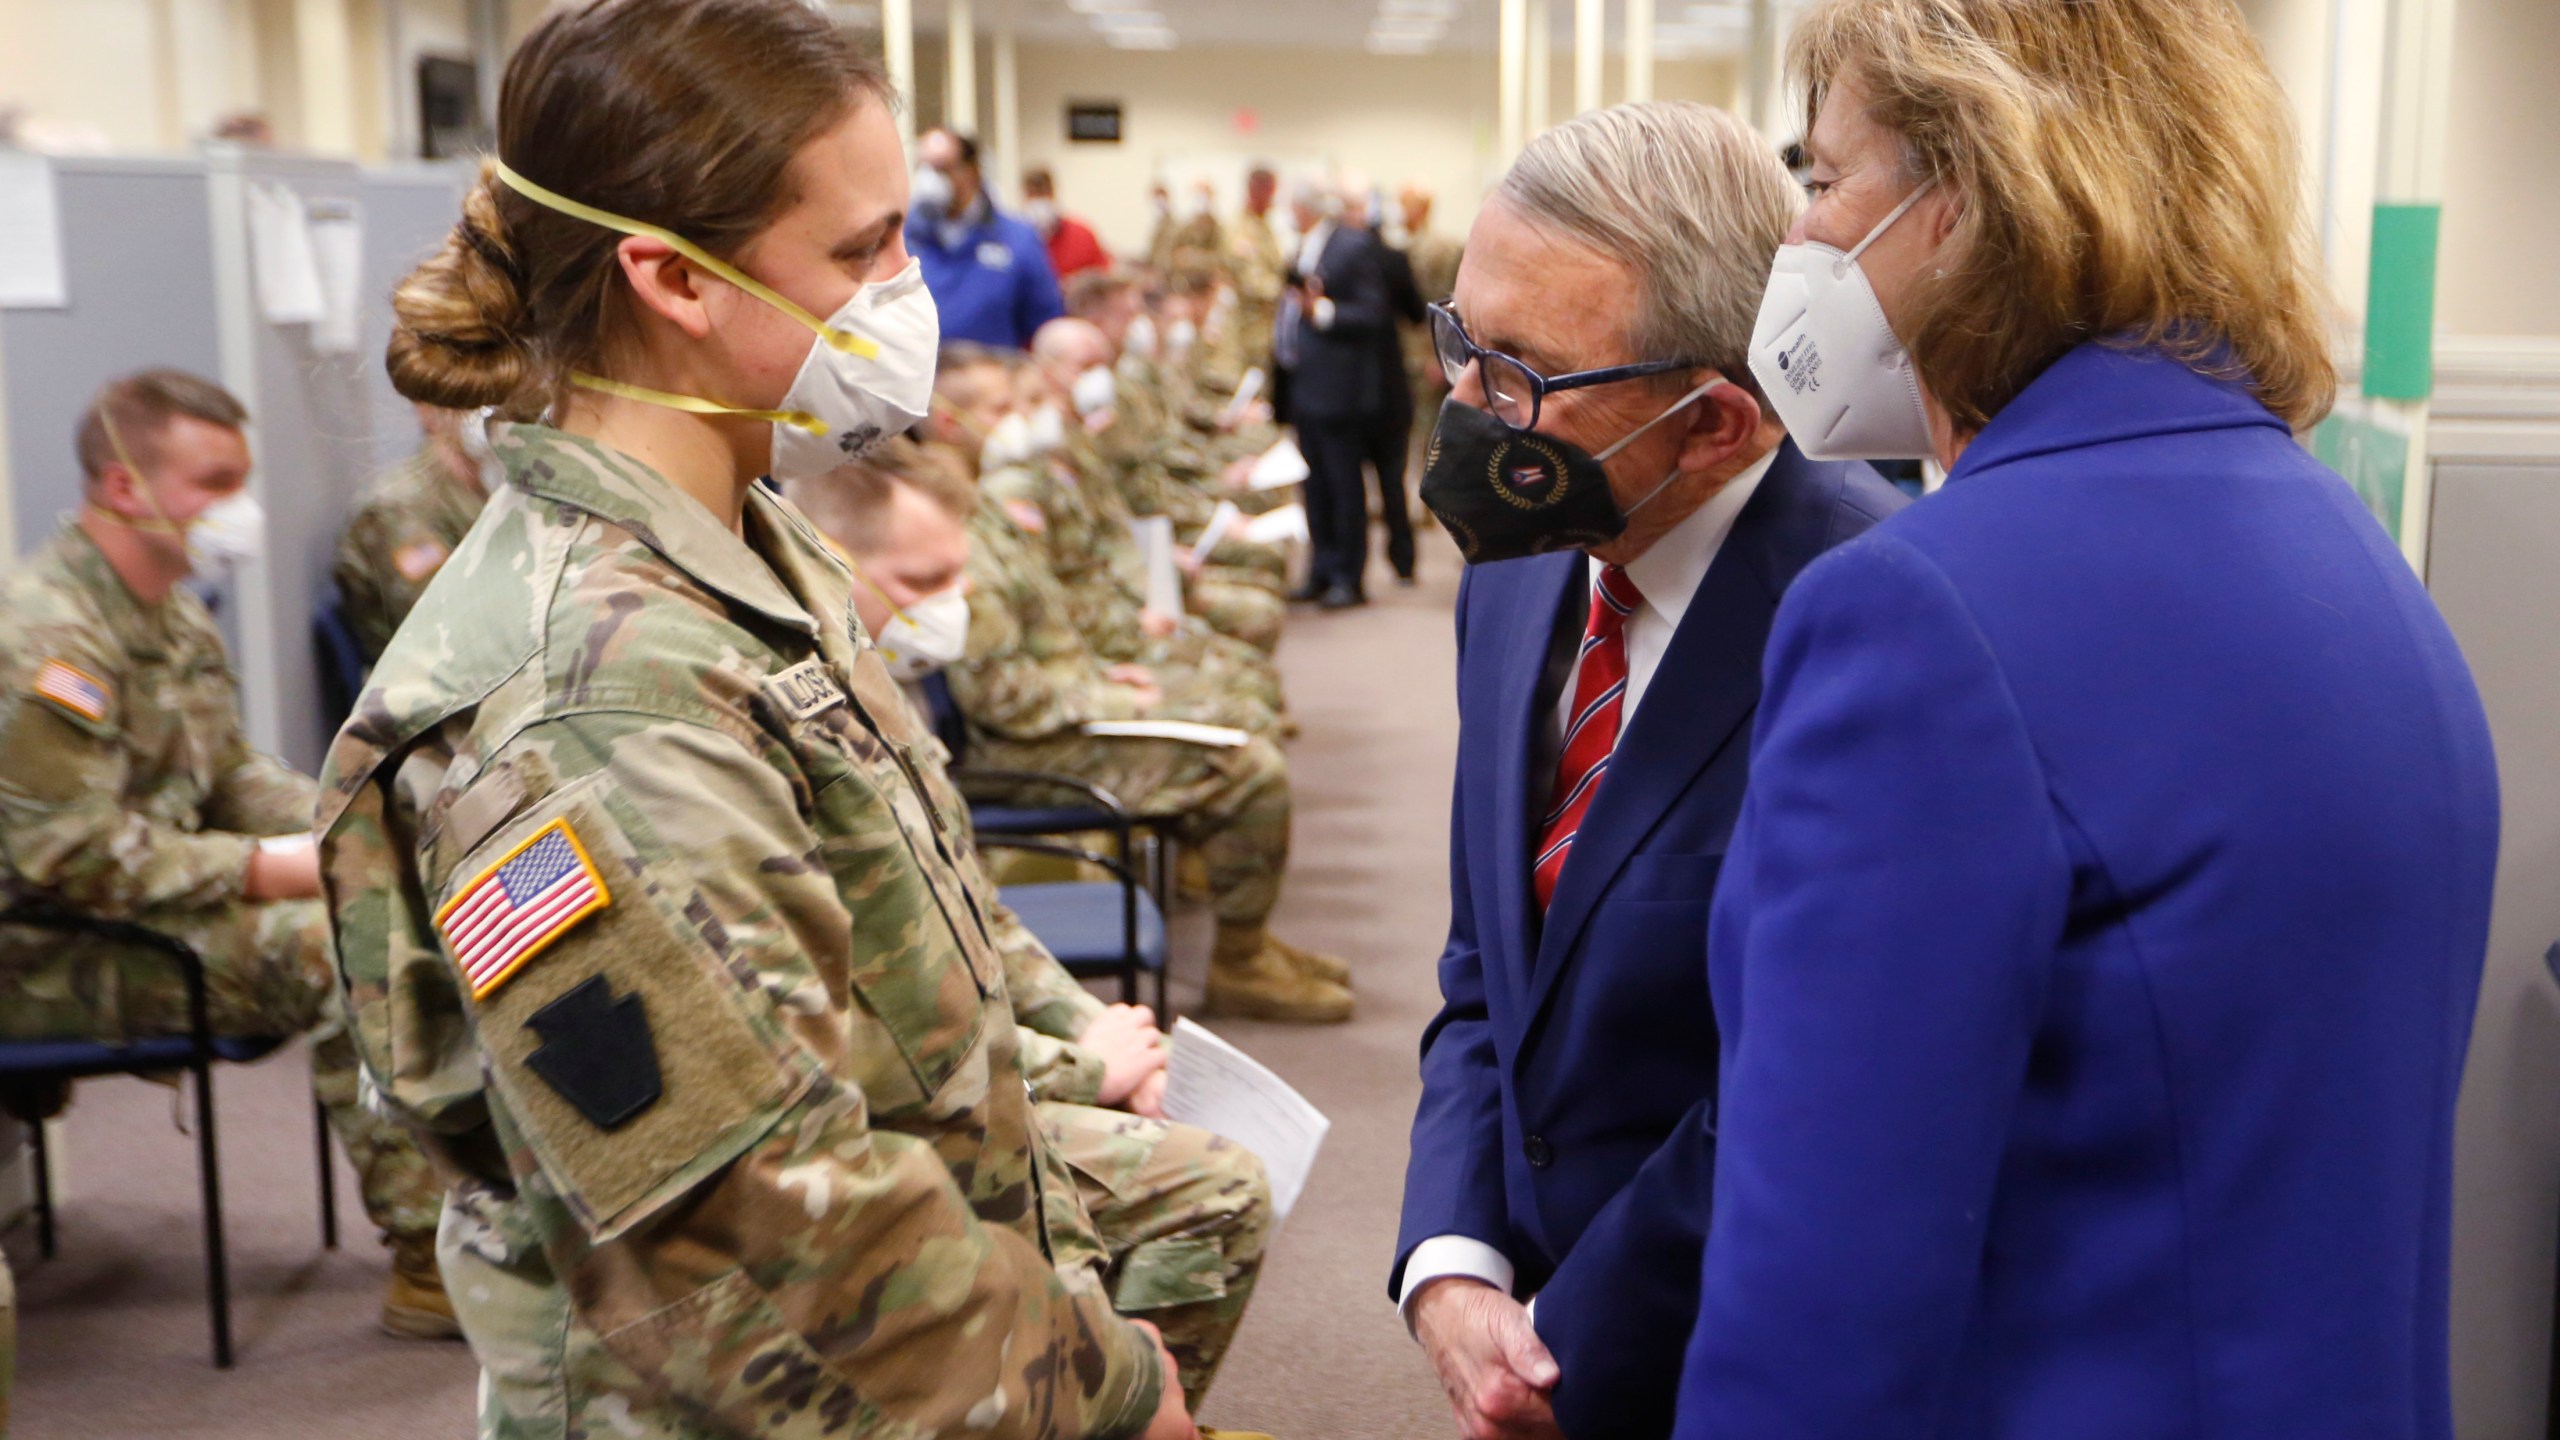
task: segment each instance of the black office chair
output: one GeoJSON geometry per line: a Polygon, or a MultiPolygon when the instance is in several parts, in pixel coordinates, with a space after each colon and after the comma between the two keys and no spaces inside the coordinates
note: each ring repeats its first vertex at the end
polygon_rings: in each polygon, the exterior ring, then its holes
{"type": "Polygon", "coordinates": [[[1154,975],[1158,1023],[1169,1028],[1173,1021],[1168,988],[1168,945],[1163,913],[1129,865],[1083,847],[1037,837],[997,836],[981,838],[980,846],[1050,854],[1100,867],[1114,876],[1111,880],[1032,883],[1000,887],[1000,897],[1068,970],[1079,978],[1118,976],[1124,1003],[1138,1003],[1140,974],[1154,975]]]}
{"type": "Polygon", "coordinates": [[[342,599],[333,587],[327,587],[313,614],[312,633],[323,712],[323,731],[333,737],[352,711],[365,686],[370,669],[345,612],[342,599]]]}
{"type": "Polygon", "coordinates": [[[1102,831],[1113,833],[1120,864],[1134,867],[1136,842],[1145,840],[1149,854],[1149,887],[1160,910],[1167,901],[1173,817],[1136,815],[1100,785],[1056,772],[1007,770],[968,764],[968,730],[943,677],[936,673],[922,682],[933,728],[951,755],[951,779],[970,805],[972,829],[981,837],[1037,838],[1102,831]]]}
{"type": "MultiPolygon", "coordinates": [[[[144,926],[23,906],[0,913],[0,925],[98,939],[164,955],[180,972],[187,994],[189,1024],[186,1034],[143,1037],[122,1045],[78,1039],[0,1042],[0,1096],[49,1095],[72,1080],[112,1074],[151,1074],[183,1069],[194,1075],[196,1132],[214,1365],[225,1370],[233,1365],[229,1285],[212,1080],[214,1062],[249,1063],[273,1053],[292,1037],[230,1037],[211,1034],[202,962],[190,946],[144,926]]],[[[50,1158],[42,1113],[20,1115],[30,1123],[38,1247],[45,1259],[56,1255],[57,1241],[50,1158]]],[[[334,1168],[326,1113],[314,1102],[323,1247],[338,1247],[334,1168]]]]}

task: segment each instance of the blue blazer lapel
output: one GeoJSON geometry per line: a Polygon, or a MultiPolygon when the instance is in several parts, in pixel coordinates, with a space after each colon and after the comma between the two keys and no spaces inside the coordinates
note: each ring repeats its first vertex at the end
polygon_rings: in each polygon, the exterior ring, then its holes
{"type": "Polygon", "coordinates": [[[1706,766],[1731,743],[1747,743],[1746,724],[1759,698],[1761,662],[1778,601],[1769,552],[1788,543],[1798,460],[1791,448],[1780,455],[1709,568],[1620,742],[1558,881],[1531,971],[1528,1014],[1543,1007],[1572,948],[1606,890],[1656,825],[1706,766]]]}
{"type": "Polygon", "coordinates": [[[1587,586],[1587,559],[1577,550],[1508,562],[1518,570],[1507,633],[1492,638],[1502,647],[1496,664],[1495,790],[1491,814],[1476,823],[1491,826],[1500,910],[1497,944],[1514,994],[1526,991],[1538,926],[1535,893],[1530,871],[1534,827],[1552,777],[1530,774],[1536,750],[1538,695],[1554,621],[1570,587],[1587,586]]]}

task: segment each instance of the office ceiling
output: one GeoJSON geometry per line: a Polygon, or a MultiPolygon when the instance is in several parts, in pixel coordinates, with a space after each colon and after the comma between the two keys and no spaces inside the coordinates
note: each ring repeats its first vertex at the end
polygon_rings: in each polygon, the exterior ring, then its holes
{"type": "MultiPolygon", "coordinates": [[[[1491,53],[1496,49],[1499,0],[974,0],[974,22],[982,34],[995,27],[1010,27],[1023,42],[1147,49],[1281,47],[1364,48],[1384,54],[1491,53]]],[[[1740,55],[1748,44],[1750,0],[1655,0],[1656,58],[1668,60],[1740,55]]],[[[1547,0],[1551,47],[1559,57],[1571,51],[1575,0],[1547,0]]],[[[878,0],[855,0],[826,7],[850,24],[874,28],[879,22],[878,0]]],[[[920,30],[938,33],[946,28],[946,0],[915,0],[915,22],[920,30]]],[[[1627,0],[1605,0],[1612,52],[1622,49],[1627,0]]],[[[1809,0],[1776,0],[1782,25],[1809,0]]]]}

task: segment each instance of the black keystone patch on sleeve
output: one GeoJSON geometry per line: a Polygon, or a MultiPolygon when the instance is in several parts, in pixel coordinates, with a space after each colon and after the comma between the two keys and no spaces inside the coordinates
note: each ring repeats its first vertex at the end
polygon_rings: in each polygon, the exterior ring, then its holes
{"type": "Polygon", "coordinates": [[[581,1115],[602,1130],[612,1130],[643,1114],[662,1097],[661,1073],[645,1007],[637,993],[616,997],[604,975],[594,975],[535,1012],[526,1023],[543,1042],[527,1056],[526,1064],[581,1115]]]}

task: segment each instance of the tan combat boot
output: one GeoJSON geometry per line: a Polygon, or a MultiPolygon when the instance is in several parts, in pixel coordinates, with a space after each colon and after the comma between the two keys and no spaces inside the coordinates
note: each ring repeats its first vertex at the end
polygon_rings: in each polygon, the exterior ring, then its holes
{"type": "Polygon", "coordinates": [[[1269,943],[1261,927],[1220,925],[1211,960],[1206,999],[1209,1010],[1217,1015],[1302,1024],[1333,1024],[1351,1019],[1354,999],[1345,987],[1306,974],[1277,947],[1269,943]]]}
{"type": "Polygon", "coordinates": [[[437,1265],[432,1237],[393,1241],[391,1273],[379,1317],[381,1330],[396,1337],[414,1339],[455,1339],[462,1334],[437,1265]]]}
{"type": "Polygon", "coordinates": [[[1351,988],[1351,970],[1346,962],[1335,956],[1303,949],[1273,934],[1267,936],[1268,943],[1279,950],[1303,973],[1347,989],[1351,988]]]}

